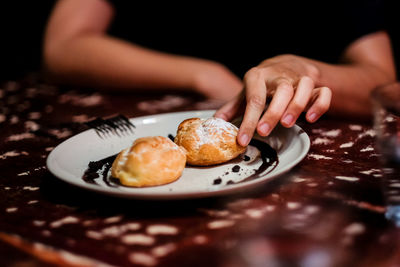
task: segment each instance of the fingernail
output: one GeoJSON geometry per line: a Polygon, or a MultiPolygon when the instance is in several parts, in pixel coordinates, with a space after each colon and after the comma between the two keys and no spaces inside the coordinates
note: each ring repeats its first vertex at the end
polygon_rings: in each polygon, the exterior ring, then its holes
{"type": "Polygon", "coordinates": [[[291,125],[294,119],[293,115],[289,114],[288,114],[283,118],[282,122],[287,125],[291,125]]]}
{"type": "Polygon", "coordinates": [[[270,130],[270,126],[266,123],[262,123],[258,128],[260,134],[265,136],[266,135],[268,134],[270,130]]]}
{"type": "Polygon", "coordinates": [[[317,117],[317,114],[316,113],[312,113],[308,116],[309,120],[309,121],[314,122],[317,117]]]}
{"type": "Polygon", "coordinates": [[[243,146],[247,146],[249,141],[249,138],[247,134],[243,134],[241,135],[240,135],[239,139],[239,143],[243,146]]]}

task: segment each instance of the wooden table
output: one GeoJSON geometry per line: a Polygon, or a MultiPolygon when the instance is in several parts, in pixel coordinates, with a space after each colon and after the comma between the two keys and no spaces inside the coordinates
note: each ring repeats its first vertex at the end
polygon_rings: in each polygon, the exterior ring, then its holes
{"type": "Polygon", "coordinates": [[[306,157],[293,170],[256,190],[244,194],[205,199],[162,201],[129,200],[104,196],[66,184],[50,174],[45,165],[46,157],[52,149],[65,139],[86,129],[83,123],[95,117],[103,117],[119,113],[131,117],[177,111],[215,108],[217,104],[192,94],[158,93],[104,94],[92,89],[82,89],[64,86],[50,86],[34,76],[23,80],[2,82],[0,88],[0,266],[7,266],[221,266],[226,267],[257,266],[400,266],[400,231],[384,217],[385,209],[380,185],[382,178],[378,154],[374,148],[374,133],[369,122],[349,121],[326,117],[312,125],[301,121],[298,123],[310,137],[311,147],[306,157]]]}

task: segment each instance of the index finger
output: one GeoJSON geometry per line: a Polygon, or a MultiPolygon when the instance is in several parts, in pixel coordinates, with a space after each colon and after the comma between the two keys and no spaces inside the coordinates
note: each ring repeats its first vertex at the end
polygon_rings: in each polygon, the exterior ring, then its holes
{"type": "Polygon", "coordinates": [[[258,69],[254,68],[245,74],[244,84],[246,92],[246,106],[244,115],[242,123],[239,130],[238,136],[238,140],[239,144],[243,146],[247,146],[254,134],[257,125],[262,113],[264,110],[266,102],[267,90],[265,81],[262,75],[258,69]]]}

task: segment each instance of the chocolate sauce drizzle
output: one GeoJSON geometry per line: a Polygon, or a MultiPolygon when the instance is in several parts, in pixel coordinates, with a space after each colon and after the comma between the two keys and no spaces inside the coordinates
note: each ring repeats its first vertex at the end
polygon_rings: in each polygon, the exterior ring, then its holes
{"type": "Polygon", "coordinates": [[[236,173],[240,171],[240,169],[241,169],[239,165],[235,165],[234,167],[233,165],[232,172],[236,172],[236,173]]]}
{"type": "MultiPolygon", "coordinates": [[[[230,180],[226,183],[228,185],[241,183],[246,182],[262,177],[269,173],[275,169],[279,162],[278,156],[276,151],[268,144],[262,141],[256,139],[252,139],[249,145],[257,148],[260,152],[260,156],[262,163],[258,168],[254,170],[254,173],[247,177],[237,182],[230,180]],[[268,170],[269,167],[273,167],[271,168],[268,170]]],[[[107,186],[114,187],[121,186],[118,179],[112,178],[108,178],[108,173],[117,155],[112,155],[112,156],[102,159],[98,161],[93,161],[89,163],[87,168],[82,178],[85,182],[98,185],[96,180],[101,177],[103,181],[107,186]]],[[[242,168],[238,165],[234,165],[232,168],[232,172],[239,173],[242,168]]],[[[219,185],[222,181],[221,177],[216,177],[214,180],[213,185],[219,185]]],[[[249,161],[250,157],[244,154],[243,159],[245,161],[249,161]]],[[[168,137],[171,138],[172,134],[168,137]]],[[[229,174],[228,171],[225,175],[229,174]]]]}
{"type": "Polygon", "coordinates": [[[260,152],[260,157],[262,161],[262,163],[259,167],[259,168],[255,170],[255,173],[244,179],[239,182],[242,183],[240,182],[245,182],[259,178],[262,176],[264,176],[269,173],[275,169],[279,162],[279,159],[276,150],[275,150],[268,144],[262,141],[255,139],[250,140],[250,145],[256,147],[260,152]],[[266,173],[263,173],[271,166],[273,167],[266,173]]]}
{"type": "Polygon", "coordinates": [[[168,138],[172,141],[174,142],[175,137],[171,134],[168,134],[168,138]]]}
{"type": "Polygon", "coordinates": [[[117,156],[117,154],[97,161],[93,161],[89,162],[88,167],[85,171],[83,176],[82,179],[86,182],[92,184],[98,184],[95,180],[101,177],[102,177],[102,179],[106,185],[112,187],[116,187],[116,185],[112,183],[107,179],[108,173],[111,167],[113,162],[117,156]]]}

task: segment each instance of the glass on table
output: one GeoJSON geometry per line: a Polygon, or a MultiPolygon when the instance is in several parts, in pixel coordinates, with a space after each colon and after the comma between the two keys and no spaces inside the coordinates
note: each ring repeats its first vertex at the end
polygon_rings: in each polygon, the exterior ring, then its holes
{"type": "Polygon", "coordinates": [[[371,97],[373,105],[374,125],[374,129],[376,132],[376,143],[377,149],[381,155],[381,159],[383,166],[383,190],[386,203],[386,217],[400,227],[400,82],[394,83],[379,87],[373,90],[371,97]]]}

